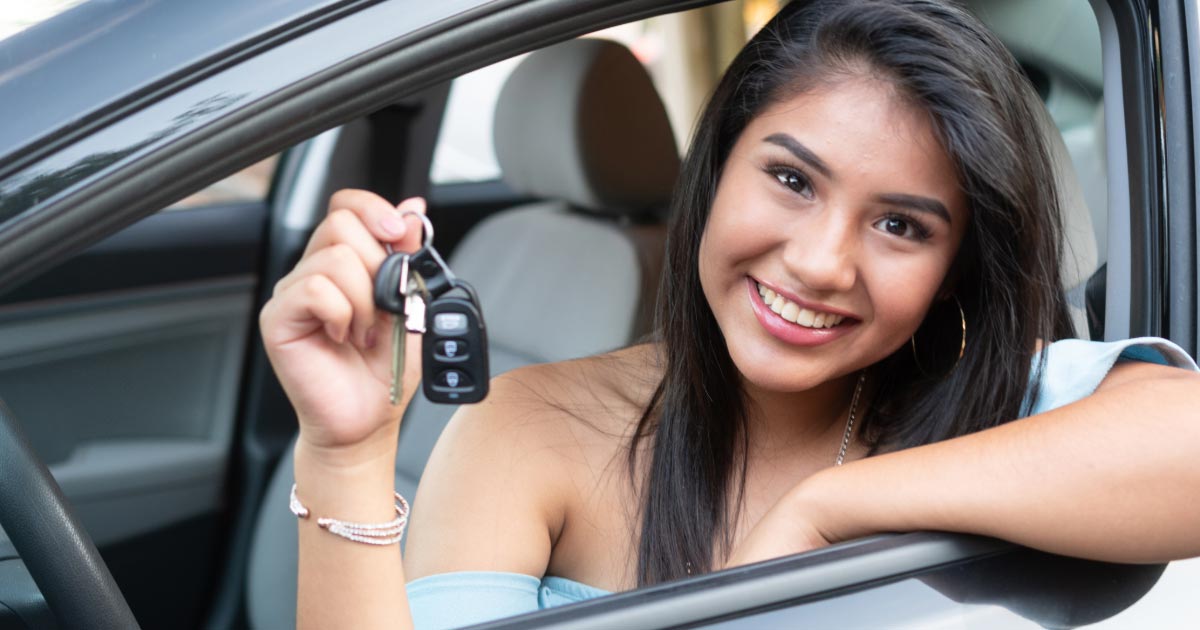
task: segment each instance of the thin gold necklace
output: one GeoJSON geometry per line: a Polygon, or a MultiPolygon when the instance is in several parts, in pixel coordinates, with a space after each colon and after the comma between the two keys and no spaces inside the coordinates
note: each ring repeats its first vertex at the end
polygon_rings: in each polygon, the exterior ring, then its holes
{"type": "Polygon", "coordinates": [[[853,433],[853,429],[856,417],[857,408],[860,396],[865,380],[865,371],[860,374],[853,394],[846,426],[840,448],[835,461],[835,466],[842,465],[853,433]]]}

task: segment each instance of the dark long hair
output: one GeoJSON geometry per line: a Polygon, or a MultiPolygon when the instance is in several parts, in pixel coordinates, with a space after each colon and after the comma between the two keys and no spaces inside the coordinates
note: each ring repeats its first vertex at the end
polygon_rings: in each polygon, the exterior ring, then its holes
{"type": "Polygon", "coordinates": [[[868,72],[891,82],[903,98],[928,112],[940,141],[954,163],[972,218],[952,272],[955,295],[969,323],[965,353],[951,369],[962,339],[957,306],[949,300],[953,325],[930,326],[931,315],[917,332],[921,347],[950,347],[952,355],[940,367],[916,362],[908,344],[869,370],[875,393],[861,425],[862,437],[875,448],[908,448],[978,431],[1019,417],[1037,395],[1026,399],[1035,345],[1073,334],[1060,278],[1062,229],[1052,161],[1037,122],[1045,110],[1008,50],[976,19],[955,3],[931,0],[797,0],[784,8],[737,56],[711,96],[682,167],[673,202],[663,281],[656,316],[664,363],[663,378],[638,424],[627,463],[636,475],[639,458],[649,457],[642,497],[638,568],[638,585],[657,583],[708,570],[730,550],[733,518],[741,505],[746,473],[747,414],[739,376],[701,287],[698,269],[699,246],[724,163],[741,132],[766,107],[836,78],[868,72]]]}

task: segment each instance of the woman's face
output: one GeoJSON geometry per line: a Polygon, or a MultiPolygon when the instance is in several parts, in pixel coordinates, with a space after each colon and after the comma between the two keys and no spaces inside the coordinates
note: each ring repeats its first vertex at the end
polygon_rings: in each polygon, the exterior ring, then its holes
{"type": "Polygon", "coordinates": [[[934,300],[945,295],[944,280],[965,233],[968,215],[952,162],[939,143],[927,114],[897,96],[888,83],[864,77],[849,78],[774,104],[747,125],[726,161],[700,247],[699,268],[703,290],[726,340],[732,359],[746,381],[769,391],[804,391],[875,363],[908,342],[934,300]]]}

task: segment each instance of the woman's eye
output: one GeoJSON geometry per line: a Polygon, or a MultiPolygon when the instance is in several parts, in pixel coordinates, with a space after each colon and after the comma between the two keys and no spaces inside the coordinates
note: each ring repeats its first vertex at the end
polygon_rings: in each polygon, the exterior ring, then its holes
{"type": "Polygon", "coordinates": [[[814,195],[812,184],[808,177],[801,172],[793,168],[776,166],[768,169],[768,171],[778,182],[792,191],[808,199],[812,199],[814,195]]]}
{"type": "Polygon", "coordinates": [[[929,238],[929,231],[917,222],[902,216],[891,215],[883,218],[875,224],[878,229],[893,235],[918,241],[922,241],[929,238]]]}

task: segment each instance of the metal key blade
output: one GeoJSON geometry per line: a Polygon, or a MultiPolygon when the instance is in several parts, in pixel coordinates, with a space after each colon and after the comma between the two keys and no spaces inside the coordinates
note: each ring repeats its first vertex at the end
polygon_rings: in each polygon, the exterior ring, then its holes
{"type": "MultiPolygon", "coordinates": [[[[403,377],[406,347],[406,339],[405,322],[407,318],[407,312],[403,312],[392,315],[393,322],[392,331],[392,360],[391,364],[392,380],[389,395],[390,403],[394,406],[399,404],[402,393],[403,377]]],[[[401,261],[401,271],[397,289],[400,295],[406,296],[402,304],[407,311],[408,296],[412,290],[410,265],[408,255],[401,261]]]]}
{"type": "Polygon", "coordinates": [[[418,275],[414,272],[408,283],[404,301],[403,326],[399,315],[394,317],[393,334],[401,341],[393,342],[393,352],[398,353],[399,358],[393,360],[394,377],[393,382],[392,404],[396,405],[400,396],[405,362],[406,338],[408,333],[425,333],[425,314],[426,306],[423,288],[424,284],[418,275]]]}
{"type": "Polygon", "coordinates": [[[392,339],[392,381],[390,391],[390,403],[394,406],[399,404],[402,393],[403,375],[405,358],[407,333],[400,314],[393,314],[392,339]]]}

